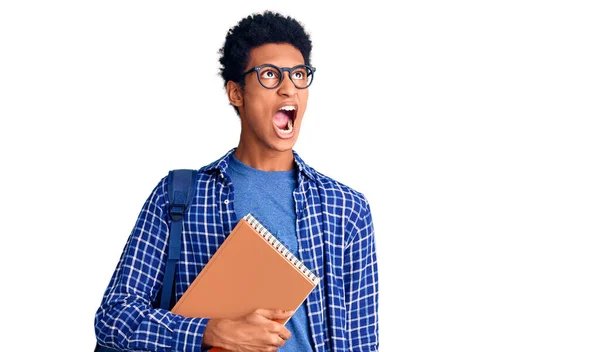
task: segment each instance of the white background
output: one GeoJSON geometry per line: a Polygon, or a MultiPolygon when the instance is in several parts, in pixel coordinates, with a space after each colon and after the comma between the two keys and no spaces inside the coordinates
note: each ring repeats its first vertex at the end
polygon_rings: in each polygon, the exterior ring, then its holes
{"type": "Polygon", "coordinates": [[[159,2],[155,1],[5,1],[0,6],[0,108],[2,276],[2,342],[16,344],[22,350],[91,351],[94,344],[93,317],[143,201],[170,168],[197,168],[218,158],[237,143],[240,123],[227,101],[218,73],[218,53],[228,29],[252,12],[273,9],[298,18],[313,37],[313,64],[318,68],[296,151],[314,168],[364,193],[372,205],[380,267],[380,351],[600,351],[600,190],[599,181],[600,14],[591,1],[421,1],[396,3],[379,1],[332,5],[324,1],[228,2],[204,6],[200,1],[159,2]]]}

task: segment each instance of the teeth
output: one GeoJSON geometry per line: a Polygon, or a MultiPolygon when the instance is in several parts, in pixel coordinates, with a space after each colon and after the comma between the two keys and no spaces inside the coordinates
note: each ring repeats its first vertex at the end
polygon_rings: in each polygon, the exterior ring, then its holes
{"type": "MultiPolygon", "coordinates": [[[[291,134],[293,131],[293,123],[292,119],[289,119],[287,124],[287,128],[286,130],[278,128],[277,128],[280,133],[285,134],[291,134]]],[[[294,111],[297,109],[293,106],[284,106],[279,109],[279,110],[290,111],[294,111]]]]}

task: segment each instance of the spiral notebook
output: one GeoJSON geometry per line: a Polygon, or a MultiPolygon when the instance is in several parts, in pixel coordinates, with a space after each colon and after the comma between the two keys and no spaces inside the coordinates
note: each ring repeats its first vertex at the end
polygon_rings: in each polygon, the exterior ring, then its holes
{"type": "MultiPolygon", "coordinates": [[[[296,257],[267,229],[253,215],[249,214],[237,223],[232,231],[191,284],[173,308],[171,312],[187,317],[234,318],[247,314],[259,308],[291,310],[296,311],[321,279],[313,273],[296,257]]],[[[280,323],[285,324],[287,320],[280,323]]]]}

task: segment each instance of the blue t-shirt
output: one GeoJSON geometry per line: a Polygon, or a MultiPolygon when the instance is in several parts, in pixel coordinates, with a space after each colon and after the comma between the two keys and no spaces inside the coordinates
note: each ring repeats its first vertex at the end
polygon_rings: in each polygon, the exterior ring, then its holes
{"type": "MultiPolygon", "coordinates": [[[[296,215],[293,192],[297,186],[296,170],[268,172],[253,168],[242,163],[231,153],[228,172],[232,180],[234,192],[234,208],[238,220],[250,212],[298,258],[298,242],[296,232],[296,215]]],[[[313,351],[310,338],[306,303],[302,303],[292,317],[286,324],[286,328],[290,331],[292,336],[279,351],[313,351]]]]}

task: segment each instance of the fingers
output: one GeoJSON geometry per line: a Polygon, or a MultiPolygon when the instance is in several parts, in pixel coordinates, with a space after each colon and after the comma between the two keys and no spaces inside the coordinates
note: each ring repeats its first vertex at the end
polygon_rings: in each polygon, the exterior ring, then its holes
{"type": "Polygon", "coordinates": [[[294,311],[288,311],[268,309],[256,309],[250,316],[254,315],[255,318],[260,318],[254,322],[262,326],[270,335],[267,340],[263,340],[270,346],[275,347],[275,351],[279,347],[283,346],[291,337],[291,333],[283,324],[277,321],[284,321],[291,317],[294,313],[294,311]]]}
{"type": "Polygon", "coordinates": [[[268,331],[272,332],[285,341],[289,340],[291,337],[291,332],[283,325],[276,322],[272,322],[272,323],[273,324],[268,327],[268,331]]]}
{"type": "Polygon", "coordinates": [[[285,340],[279,336],[275,335],[271,337],[270,345],[278,347],[282,347],[285,344],[286,340],[285,340]]]}
{"type": "Polygon", "coordinates": [[[257,309],[254,313],[266,318],[270,320],[285,320],[292,316],[294,312],[294,311],[275,310],[271,309],[257,309]]]}
{"type": "Polygon", "coordinates": [[[282,339],[287,341],[288,340],[291,338],[291,333],[285,326],[281,325],[280,331],[278,331],[278,334],[282,339]]]}

